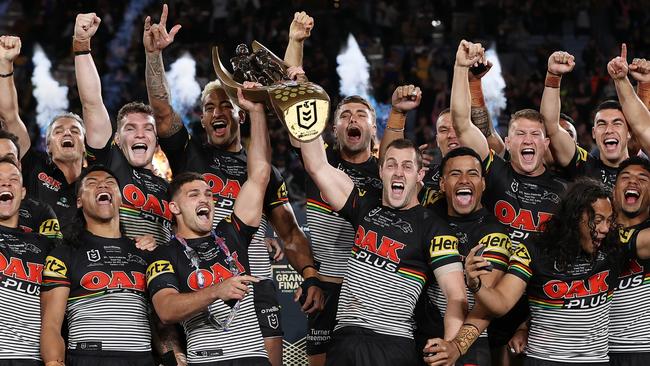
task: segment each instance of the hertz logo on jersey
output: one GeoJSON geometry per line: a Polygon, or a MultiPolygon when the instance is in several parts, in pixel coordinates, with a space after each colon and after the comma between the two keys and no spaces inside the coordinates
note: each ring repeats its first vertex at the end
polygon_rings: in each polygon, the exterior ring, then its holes
{"type": "Polygon", "coordinates": [[[174,273],[174,269],[170,262],[166,260],[157,260],[149,265],[146,271],[147,285],[149,284],[151,280],[152,280],[159,275],[167,273],[174,273]]]}
{"type": "Polygon", "coordinates": [[[447,235],[440,236],[436,236],[431,240],[431,244],[429,249],[431,257],[435,257],[443,255],[448,255],[452,254],[458,255],[458,240],[455,236],[447,235]]]}
{"type": "Polygon", "coordinates": [[[62,236],[60,230],[60,226],[58,220],[54,218],[55,219],[49,219],[41,223],[39,229],[39,233],[47,237],[60,239],[62,236]]]}
{"type": "Polygon", "coordinates": [[[501,253],[510,256],[510,248],[511,244],[509,236],[507,234],[495,232],[487,235],[480,239],[478,243],[486,247],[485,251],[491,251],[501,253]]]}
{"type": "Polygon", "coordinates": [[[64,262],[52,256],[47,256],[45,263],[44,276],[49,277],[61,278],[65,278],[67,274],[67,268],[64,262]]]}

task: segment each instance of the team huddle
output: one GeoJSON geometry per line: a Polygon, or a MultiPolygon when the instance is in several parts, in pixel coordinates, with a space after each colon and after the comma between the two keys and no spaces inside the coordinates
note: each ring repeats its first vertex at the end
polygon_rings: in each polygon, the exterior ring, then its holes
{"type": "MultiPolygon", "coordinates": [[[[143,35],[148,103],[132,102],[121,107],[113,124],[103,101],[101,80],[93,60],[91,42],[102,21],[95,13],[77,15],[73,36],[74,68],[83,114],[65,113],[54,117],[45,133],[46,153],[35,150],[18,111],[18,94],[13,79],[13,64],[22,49],[19,37],[0,36],[0,272],[0,313],[4,314],[0,334],[0,365],[282,365],[282,329],[266,234],[272,228],[284,246],[275,248],[304,279],[294,298],[308,318],[307,349],[310,365],[559,365],[570,363],[593,365],[650,365],[650,167],[644,152],[650,151],[650,62],[638,58],[628,65],[626,46],[607,66],[619,98],[601,103],[594,113],[592,134],[599,150],[591,154],[577,145],[572,118],[561,113],[561,79],[575,67],[573,55],[560,51],[550,54],[540,110],[526,109],[512,114],[504,139],[495,131],[483,98],[481,79],[491,68],[481,44],[461,41],[456,52],[450,105],[436,120],[436,141],[443,159],[436,161],[405,137],[406,114],[419,107],[423,93],[414,85],[399,86],[392,95],[392,109],[380,144],[376,142],[376,114],[369,101],[359,96],[344,97],[332,114],[335,144],[326,146],[321,136],[310,141],[290,140],[305,169],[306,214],[310,238],[298,226],[281,173],[272,164],[266,105],[247,99],[242,90],[260,88],[262,84],[246,81],[233,99],[217,79],[205,85],[201,97],[201,123],[207,140],[194,139],[172,106],[161,52],[173,42],[180,25],[167,29],[167,9],[164,4],[159,24],[146,17],[143,35]],[[173,176],[170,182],[156,174],[152,161],[158,145],[167,156],[173,176]],[[250,123],[250,139],[245,150],[239,127],[250,123]],[[636,92],[627,74],[639,83],[636,92]]],[[[302,68],[303,46],[315,23],[305,12],[294,14],[284,60],[290,79],[305,80],[308,75],[302,68]]]]}

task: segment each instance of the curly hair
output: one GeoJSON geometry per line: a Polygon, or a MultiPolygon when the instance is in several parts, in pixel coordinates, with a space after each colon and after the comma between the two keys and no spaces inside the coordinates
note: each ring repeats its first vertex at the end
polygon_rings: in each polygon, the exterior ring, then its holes
{"type": "MultiPolygon", "coordinates": [[[[544,223],[542,227],[542,233],[535,239],[536,243],[545,255],[546,259],[555,263],[555,268],[560,271],[566,271],[572,266],[582,251],[579,232],[583,213],[587,213],[588,219],[587,223],[593,240],[597,237],[595,218],[595,213],[592,205],[599,199],[611,199],[609,192],[602,183],[590,178],[582,178],[577,180],[568,187],[558,209],[551,219],[544,223]]],[[[616,256],[620,248],[618,231],[619,227],[615,224],[616,220],[612,216],[612,224],[608,233],[597,250],[608,256],[616,256]]],[[[596,258],[595,252],[591,260],[596,258]]]]}

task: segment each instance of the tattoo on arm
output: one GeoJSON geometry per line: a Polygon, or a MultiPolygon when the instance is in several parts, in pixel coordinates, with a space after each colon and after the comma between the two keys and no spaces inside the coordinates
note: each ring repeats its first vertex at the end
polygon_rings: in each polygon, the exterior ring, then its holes
{"type": "MultiPolygon", "coordinates": [[[[153,55],[146,54],[146,65],[145,72],[146,86],[150,101],[153,100],[166,104],[171,112],[171,123],[167,129],[159,131],[160,137],[168,137],[179,131],[183,125],[181,118],[172,108],[170,102],[170,92],[164,72],[164,67],[161,54],[153,55]]],[[[154,108],[154,114],[156,111],[155,102],[151,103],[154,108]]]]}
{"type": "Polygon", "coordinates": [[[486,107],[471,107],[471,120],[473,124],[479,128],[482,133],[486,138],[490,136],[493,132],[493,127],[491,123],[490,118],[488,111],[486,107]]]}
{"type": "Polygon", "coordinates": [[[480,333],[477,327],[472,324],[467,323],[463,325],[454,339],[454,342],[458,345],[462,355],[464,355],[474,342],[479,337],[480,333]]]}

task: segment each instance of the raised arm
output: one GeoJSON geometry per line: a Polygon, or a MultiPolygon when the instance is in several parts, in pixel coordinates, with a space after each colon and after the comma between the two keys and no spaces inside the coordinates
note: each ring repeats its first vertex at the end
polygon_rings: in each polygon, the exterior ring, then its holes
{"type": "Polygon", "coordinates": [[[158,137],[168,137],[180,130],[183,126],[181,118],[173,109],[171,105],[171,96],[165,75],[164,66],[162,56],[162,50],[172,43],[181,26],[177,24],[167,33],[166,24],[168,13],[168,6],[164,4],[159,24],[151,24],[151,17],[147,16],[145,20],[143,36],[143,43],[145,50],[146,61],[145,70],[145,78],[149,102],[154,112],[158,137]]]}
{"type": "Polygon", "coordinates": [[[75,21],[73,43],[73,49],[75,53],[75,73],[79,95],[81,100],[84,122],[86,129],[86,142],[90,147],[98,149],[103,148],[108,142],[112,135],[112,127],[108,112],[103,102],[101,91],[101,83],[100,78],[90,51],[91,51],[90,45],[92,36],[97,32],[101,19],[94,13],[78,14],[75,21]]]}
{"type": "Polygon", "coordinates": [[[404,138],[404,130],[406,119],[408,112],[417,108],[420,104],[422,98],[422,94],[420,88],[413,85],[404,85],[396,88],[391,97],[391,110],[383,136],[380,145],[379,155],[380,159],[383,157],[388,146],[392,141],[404,138]]]}
{"type": "Polygon", "coordinates": [[[629,66],[630,71],[630,75],[637,81],[637,94],[645,106],[650,109],[650,61],[642,58],[634,58],[632,63],[629,66]]]}
{"type": "MultiPolygon", "coordinates": [[[[253,103],[245,99],[240,88],[238,91],[238,101],[240,106],[249,113],[251,128],[251,138],[248,150],[247,163],[248,176],[246,181],[243,185],[239,194],[243,199],[236,200],[234,208],[234,213],[247,225],[255,227],[259,226],[261,218],[265,192],[270,178],[271,170],[271,150],[265,112],[263,104],[259,103],[253,103]]],[[[248,87],[256,83],[245,82],[243,86],[248,87]]]]}
{"type": "Polygon", "coordinates": [[[550,148],[556,163],[563,168],[568,165],[574,157],[577,147],[576,143],[566,130],[560,126],[559,120],[561,111],[560,84],[563,75],[572,71],[575,65],[574,56],[562,51],[556,51],[548,58],[548,66],[540,108],[540,112],[543,116],[547,135],[550,139],[550,148]]]}
{"type": "Polygon", "coordinates": [[[284,61],[288,66],[302,66],[303,62],[303,55],[304,41],[309,37],[314,25],[314,19],[304,12],[297,12],[294,14],[294,18],[290,26],[289,33],[289,42],[285,52],[284,61]]]}
{"type": "Polygon", "coordinates": [[[19,138],[21,157],[27,152],[31,145],[29,135],[25,126],[19,115],[19,110],[17,93],[13,77],[14,67],[13,63],[20,53],[21,47],[21,43],[20,38],[11,36],[0,36],[0,96],[0,119],[4,120],[7,131],[11,132],[19,138]]]}
{"type": "Polygon", "coordinates": [[[494,150],[498,155],[503,156],[505,149],[504,141],[495,129],[492,123],[484,98],[481,79],[489,71],[492,66],[491,62],[487,61],[485,67],[476,69],[470,68],[468,75],[471,100],[471,122],[476,125],[486,138],[490,149],[494,150]]]}
{"type": "Polygon", "coordinates": [[[489,151],[489,147],[486,139],[478,127],[471,123],[471,102],[468,78],[468,73],[470,67],[483,61],[484,51],[481,45],[462,40],[457,51],[452,84],[451,99],[451,113],[453,126],[461,144],[461,145],[469,147],[476,151],[482,159],[487,158],[489,151]]]}
{"type": "MultiPolygon", "coordinates": [[[[634,90],[627,76],[629,70],[635,72],[627,63],[627,52],[626,45],[622,44],[621,51],[621,55],[616,57],[609,62],[607,66],[608,72],[614,81],[618,97],[622,107],[626,120],[631,131],[637,138],[645,152],[650,150],[650,113],[647,108],[637,95],[634,90]]],[[[638,65],[633,68],[638,70],[638,65]]]]}
{"type": "Polygon", "coordinates": [[[61,334],[62,327],[69,293],[69,287],[59,287],[46,291],[42,291],[40,296],[41,302],[41,331],[40,350],[43,361],[47,366],[52,365],[63,366],[65,359],[65,342],[61,334]]]}

